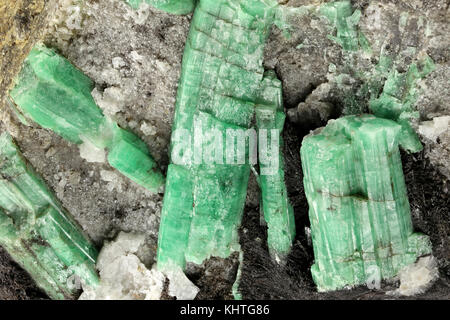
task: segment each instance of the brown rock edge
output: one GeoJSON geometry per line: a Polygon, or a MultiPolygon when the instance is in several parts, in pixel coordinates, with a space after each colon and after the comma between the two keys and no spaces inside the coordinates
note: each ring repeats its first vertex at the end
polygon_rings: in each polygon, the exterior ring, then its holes
{"type": "Polygon", "coordinates": [[[28,54],[32,47],[39,39],[44,31],[51,5],[55,0],[5,0],[0,2],[0,109],[3,108],[5,96],[13,84],[13,80],[20,70],[23,61],[28,54]]]}

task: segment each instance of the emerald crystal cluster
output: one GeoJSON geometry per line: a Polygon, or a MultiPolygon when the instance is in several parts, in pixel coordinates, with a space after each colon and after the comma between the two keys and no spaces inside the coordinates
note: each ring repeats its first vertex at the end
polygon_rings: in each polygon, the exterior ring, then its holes
{"type": "MultiPolygon", "coordinates": [[[[242,263],[238,233],[245,203],[250,172],[255,172],[261,191],[261,208],[267,227],[268,249],[278,263],[289,253],[295,236],[294,212],[288,198],[285,180],[282,134],[285,120],[281,84],[274,72],[264,70],[263,63],[265,43],[279,14],[278,1],[271,0],[125,0],[136,10],[143,2],[175,15],[194,12],[184,54],[178,90],[170,151],[171,160],[165,179],[142,140],[103,115],[92,96],[93,82],[72,64],[53,50],[41,45],[34,47],[26,60],[11,92],[12,108],[24,123],[31,120],[76,144],[86,144],[106,151],[108,163],[125,176],[153,192],[158,192],[166,181],[157,250],[158,272],[148,271],[140,282],[154,282],[156,290],[145,294],[159,297],[163,289],[164,277],[159,273],[180,274],[189,261],[198,264],[213,256],[225,258],[238,251],[242,263]],[[235,152],[233,139],[231,164],[229,145],[218,142],[230,133],[248,132],[243,141],[244,153],[235,152]],[[251,132],[260,138],[265,132],[267,140],[276,143],[253,143],[251,132]],[[214,161],[210,162],[197,150],[209,150],[214,161]],[[195,140],[198,132],[215,132],[210,136],[195,140]],[[255,149],[259,156],[255,164],[250,160],[255,149]]],[[[369,104],[372,115],[347,116],[329,122],[327,126],[316,130],[304,138],[300,151],[304,176],[304,188],[308,202],[315,262],[310,271],[319,291],[328,291],[393,277],[419,257],[432,253],[428,236],[413,232],[410,210],[398,146],[415,153],[423,147],[409,121],[418,115],[413,108],[416,97],[415,83],[434,69],[431,59],[418,66],[412,65],[406,73],[385,70],[387,81],[381,84],[369,104]]],[[[0,243],[50,297],[56,299],[75,298],[81,282],[95,295],[104,296],[112,282],[100,287],[96,269],[97,251],[88,238],[35,171],[25,160],[11,137],[7,133],[0,135],[0,243]]],[[[353,10],[349,0],[323,4],[320,11],[338,30],[334,39],[345,51],[370,50],[369,43],[357,27],[361,12],[353,10]]],[[[137,257],[124,250],[122,260],[135,266],[131,275],[143,273],[137,257]]],[[[239,271],[233,291],[238,298],[239,271]]],[[[122,235],[125,242],[143,240],[122,235]]],[[[388,60],[382,58],[380,68],[388,60]]],[[[177,289],[183,293],[185,285],[177,289]]]]}
{"type": "Polygon", "coordinates": [[[360,48],[367,52],[370,48],[368,41],[362,32],[357,28],[361,15],[361,10],[353,10],[351,2],[352,1],[346,0],[344,1],[335,1],[324,4],[320,8],[320,14],[326,18],[336,29],[336,36],[329,36],[330,39],[337,43],[346,51],[358,51],[360,48]]]}
{"type": "Polygon", "coordinates": [[[315,261],[311,269],[314,280],[320,291],[336,290],[345,287],[393,277],[404,267],[415,262],[418,257],[432,253],[429,237],[413,232],[410,210],[399,151],[399,143],[402,132],[402,126],[393,121],[369,115],[349,116],[330,121],[325,128],[316,130],[303,140],[301,152],[305,191],[308,201],[315,261]]]}
{"type": "Polygon", "coordinates": [[[72,143],[80,144],[86,142],[98,149],[106,149],[109,164],[130,179],[156,193],[164,183],[164,178],[150,154],[145,143],[133,133],[121,128],[111,120],[105,117],[91,95],[93,84],[91,80],[67,60],[51,49],[38,45],[31,52],[25,61],[14,88],[9,94],[23,116],[34,121],[43,127],[54,131],[72,143]]]}
{"type": "MultiPolygon", "coordinates": [[[[389,72],[386,76],[387,78],[380,96],[371,100],[369,105],[371,112],[377,116],[393,120],[397,122],[401,125],[402,131],[399,143],[406,150],[412,152],[422,151],[423,147],[418,136],[411,124],[412,120],[419,118],[419,112],[414,108],[417,98],[418,92],[416,86],[418,81],[426,76],[434,70],[435,66],[431,58],[427,56],[419,63],[415,63],[411,64],[407,71],[402,73],[394,69],[389,72]]],[[[380,66],[383,67],[381,63],[384,59],[388,61],[384,67],[388,66],[393,67],[388,58],[380,59],[380,66]]]]}

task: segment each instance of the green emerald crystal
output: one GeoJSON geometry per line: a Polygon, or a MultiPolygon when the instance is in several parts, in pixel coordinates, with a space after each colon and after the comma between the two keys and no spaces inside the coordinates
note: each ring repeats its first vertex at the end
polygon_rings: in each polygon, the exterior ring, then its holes
{"type": "Polygon", "coordinates": [[[285,182],[282,132],[284,125],[285,117],[282,98],[282,85],[273,72],[267,72],[263,82],[263,93],[256,105],[256,124],[258,131],[265,129],[268,133],[268,140],[272,139],[272,134],[275,134],[280,142],[278,150],[269,150],[278,156],[278,165],[275,169],[260,159],[259,165],[261,171],[266,170],[274,171],[266,174],[261,174],[259,178],[262,196],[262,209],[268,228],[268,245],[269,249],[273,255],[283,254],[287,254],[290,250],[295,234],[295,226],[293,209],[289,202],[285,182]]]}
{"type": "MultiPolygon", "coordinates": [[[[228,257],[232,252],[240,250],[238,232],[245,202],[250,168],[250,162],[231,164],[227,163],[228,149],[215,152],[217,163],[196,162],[198,154],[194,140],[187,149],[182,147],[189,137],[194,137],[197,130],[204,132],[217,132],[214,136],[199,143],[205,149],[216,145],[218,137],[225,137],[227,132],[251,129],[256,110],[260,128],[280,129],[277,134],[279,139],[284,120],[281,97],[281,85],[272,74],[265,74],[262,64],[265,42],[275,18],[277,1],[201,0],[197,3],[185,49],[177,99],[171,146],[172,162],[169,166],[160,227],[158,249],[158,268],[166,268],[171,265],[185,266],[186,262],[200,263],[211,256],[228,257]],[[184,163],[174,162],[174,154],[191,159],[184,163]],[[179,132],[186,133],[179,136],[179,132]]],[[[285,253],[290,249],[294,231],[292,211],[288,203],[284,181],[283,164],[280,160],[273,177],[261,177],[264,212],[269,228],[269,247],[275,251],[285,253]]],[[[250,149],[246,148],[245,159],[249,156],[250,149]]]]}
{"type": "Polygon", "coordinates": [[[370,51],[370,46],[363,33],[358,30],[358,25],[361,15],[361,11],[357,10],[353,11],[351,1],[347,0],[345,1],[339,1],[327,3],[320,7],[320,14],[329,20],[332,25],[336,28],[336,36],[329,36],[329,38],[340,45],[346,51],[357,51],[360,47],[365,51],[370,51]]]}
{"type": "Polygon", "coordinates": [[[431,253],[431,245],[428,237],[413,232],[409,205],[398,146],[401,135],[402,126],[393,121],[369,115],[350,116],[330,121],[327,126],[312,133],[303,140],[301,151],[302,164],[304,175],[304,186],[310,210],[311,233],[314,247],[315,263],[311,269],[312,274],[319,291],[337,290],[346,286],[367,283],[378,274],[381,280],[395,276],[403,267],[416,261],[419,256],[431,253]]]}
{"type": "Polygon", "coordinates": [[[132,133],[119,127],[116,123],[105,117],[94,101],[91,95],[93,84],[91,80],[67,60],[52,50],[41,46],[36,46],[31,52],[27,58],[16,82],[16,87],[9,93],[18,109],[26,116],[45,128],[51,129],[72,143],[80,144],[84,142],[88,142],[97,148],[107,150],[109,164],[130,179],[152,191],[156,192],[164,184],[164,178],[159,171],[155,162],[150,155],[145,143],[132,133]]]}
{"type": "Polygon", "coordinates": [[[4,247],[16,262],[24,268],[33,278],[37,284],[41,288],[53,299],[71,299],[76,298],[79,288],[76,284],[79,280],[86,285],[95,286],[98,282],[95,266],[97,251],[74,220],[68,214],[43,181],[25,161],[10,136],[5,133],[0,136],[0,245],[4,247]]]}
{"type": "Polygon", "coordinates": [[[382,93],[378,98],[371,100],[369,105],[371,112],[377,116],[393,120],[399,123],[402,128],[402,133],[399,138],[400,145],[406,150],[413,152],[419,152],[423,147],[416,133],[411,125],[411,119],[419,119],[419,114],[415,109],[415,105],[417,98],[417,91],[416,87],[417,81],[423,78],[433,71],[435,67],[431,58],[427,57],[419,64],[411,64],[407,72],[401,73],[394,69],[389,73],[383,89],[382,93]]]}
{"type": "Polygon", "coordinates": [[[138,9],[142,3],[146,3],[158,9],[174,14],[187,14],[193,11],[197,0],[123,0],[127,3],[134,9],[138,9]]]}

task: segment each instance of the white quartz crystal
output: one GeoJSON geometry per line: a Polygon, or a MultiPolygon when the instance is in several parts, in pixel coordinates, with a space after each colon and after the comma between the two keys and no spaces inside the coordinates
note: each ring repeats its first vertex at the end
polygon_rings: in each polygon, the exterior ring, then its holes
{"type": "Polygon", "coordinates": [[[436,259],[432,256],[424,256],[426,257],[419,258],[417,262],[406,267],[401,270],[399,274],[400,281],[400,285],[398,289],[390,291],[386,294],[395,295],[411,296],[423,293],[428,289],[439,276],[436,259]]]}
{"type": "MultiPolygon", "coordinates": [[[[109,116],[113,116],[117,113],[123,110],[126,102],[126,97],[121,89],[118,87],[111,86],[104,90],[103,94],[99,92],[96,87],[92,92],[92,96],[97,104],[103,111],[105,115],[109,116]]],[[[114,73],[117,71],[114,69],[109,70],[114,73]]]]}
{"type": "Polygon", "coordinates": [[[436,142],[438,137],[443,133],[449,130],[450,118],[450,116],[444,116],[440,117],[435,117],[432,121],[428,121],[422,122],[419,126],[419,133],[423,136],[434,142],[436,142]]]}
{"type": "Polygon", "coordinates": [[[121,232],[118,236],[115,241],[106,244],[101,251],[98,258],[97,265],[100,277],[100,284],[95,288],[87,287],[83,287],[84,291],[80,297],[81,300],[159,300],[163,290],[165,279],[164,275],[155,268],[149,269],[141,262],[136,254],[140,246],[145,242],[145,236],[141,234],[127,233],[121,232]]]}
{"type": "Polygon", "coordinates": [[[114,171],[106,170],[101,170],[100,172],[100,176],[103,181],[107,182],[106,188],[110,191],[117,190],[118,192],[122,192],[123,191],[123,187],[122,182],[123,182],[122,178],[119,174],[114,171]]]}
{"type": "Polygon", "coordinates": [[[106,155],[105,150],[97,147],[89,141],[87,140],[78,146],[81,158],[82,158],[89,162],[93,162],[104,163],[106,159],[106,155]]]}
{"type": "Polygon", "coordinates": [[[186,276],[180,267],[173,266],[170,270],[165,272],[166,275],[169,280],[169,295],[177,298],[177,300],[193,300],[199,292],[199,288],[194,285],[186,276]]]}

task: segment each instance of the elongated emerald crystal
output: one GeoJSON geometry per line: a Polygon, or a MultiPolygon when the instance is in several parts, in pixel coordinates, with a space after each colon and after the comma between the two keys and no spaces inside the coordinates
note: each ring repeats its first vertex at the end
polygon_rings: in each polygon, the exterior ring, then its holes
{"type": "Polygon", "coordinates": [[[311,134],[304,138],[301,149],[301,156],[304,175],[304,186],[308,202],[315,259],[315,263],[311,269],[312,274],[319,291],[335,290],[346,286],[366,283],[395,276],[401,268],[416,261],[417,257],[431,253],[431,245],[427,236],[413,232],[409,206],[398,146],[402,128],[397,122],[368,115],[350,116],[330,121],[326,127],[311,134]]]}
{"type": "Polygon", "coordinates": [[[95,286],[98,282],[95,264],[97,253],[95,248],[84,234],[78,225],[63,208],[45,183],[25,161],[10,136],[5,133],[0,136],[0,245],[4,247],[16,262],[24,268],[33,278],[37,284],[41,288],[53,299],[71,299],[75,298],[79,289],[76,284],[81,280],[85,285],[95,286]]]}
{"type": "MultiPolygon", "coordinates": [[[[243,133],[244,144],[251,145],[251,127],[256,110],[260,129],[279,129],[275,135],[279,140],[284,118],[282,111],[281,86],[272,74],[265,74],[262,66],[264,46],[275,17],[277,2],[269,0],[201,0],[197,3],[186,45],[177,99],[171,146],[171,163],[168,169],[166,190],[161,217],[158,248],[158,268],[166,268],[172,264],[184,267],[186,262],[200,263],[211,256],[227,257],[234,251],[240,250],[238,232],[244,206],[250,169],[250,161],[238,161],[239,155],[233,154],[234,165],[229,163],[230,147],[213,148],[218,145],[226,145],[225,138],[232,134],[243,133]],[[216,162],[207,162],[198,150],[212,149],[216,162]],[[197,132],[213,132],[214,134],[196,143],[197,132]]],[[[284,181],[283,164],[280,158],[272,177],[261,177],[264,212],[269,228],[269,246],[273,251],[285,253],[289,250],[294,232],[292,212],[288,203],[284,181]]],[[[250,154],[250,145],[241,155],[247,160],[250,154]]]]}
{"type": "Polygon", "coordinates": [[[52,50],[42,46],[36,46],[31,52],[25,61],[14,88],[10,94],[18,108],[23,114],[45,128],[51,129],[69,141],[78,144],[88,142],[98,148],[107,150],[108,154],[107,159],[110,165],[132,180],[152,191],[156,191],[164,184],[164,178],[159,171],[155,162],[150,155],[145,143],[132,133],[119,127],[116,123],[105,117],[94,101],[91,95],[93,84],[91,80],[67,60],[52,50]]]}
{"type": "MultiPolygon", "coordinates": [[[[267,131],[267,140],[275,139],[279,141],[279,148],[272,150],[266,150],[278,157],[276,166],[260,157],[259,162],[260,169],[262,173],[259,177],[262,196],[262,209],[268,228],[268,245],[269,249],[273,255],[278,255],[287,254],[291,247],[295,234],[295,226],[293,209],[289,202],[284,177],[284,165],[282,132],[284,125],[285,117],[282,98],[282,85],[273,72],[267,72],[264,79],[263,84],[262,96],[257,100],[256,109],[256,125],[259,133],[263,130],[267,131]]],[[[260,148],[264,148],[262,141],[260,141],[260,148]]],[[[265,155],[266,151],[260,154],[265,155]]]]}

